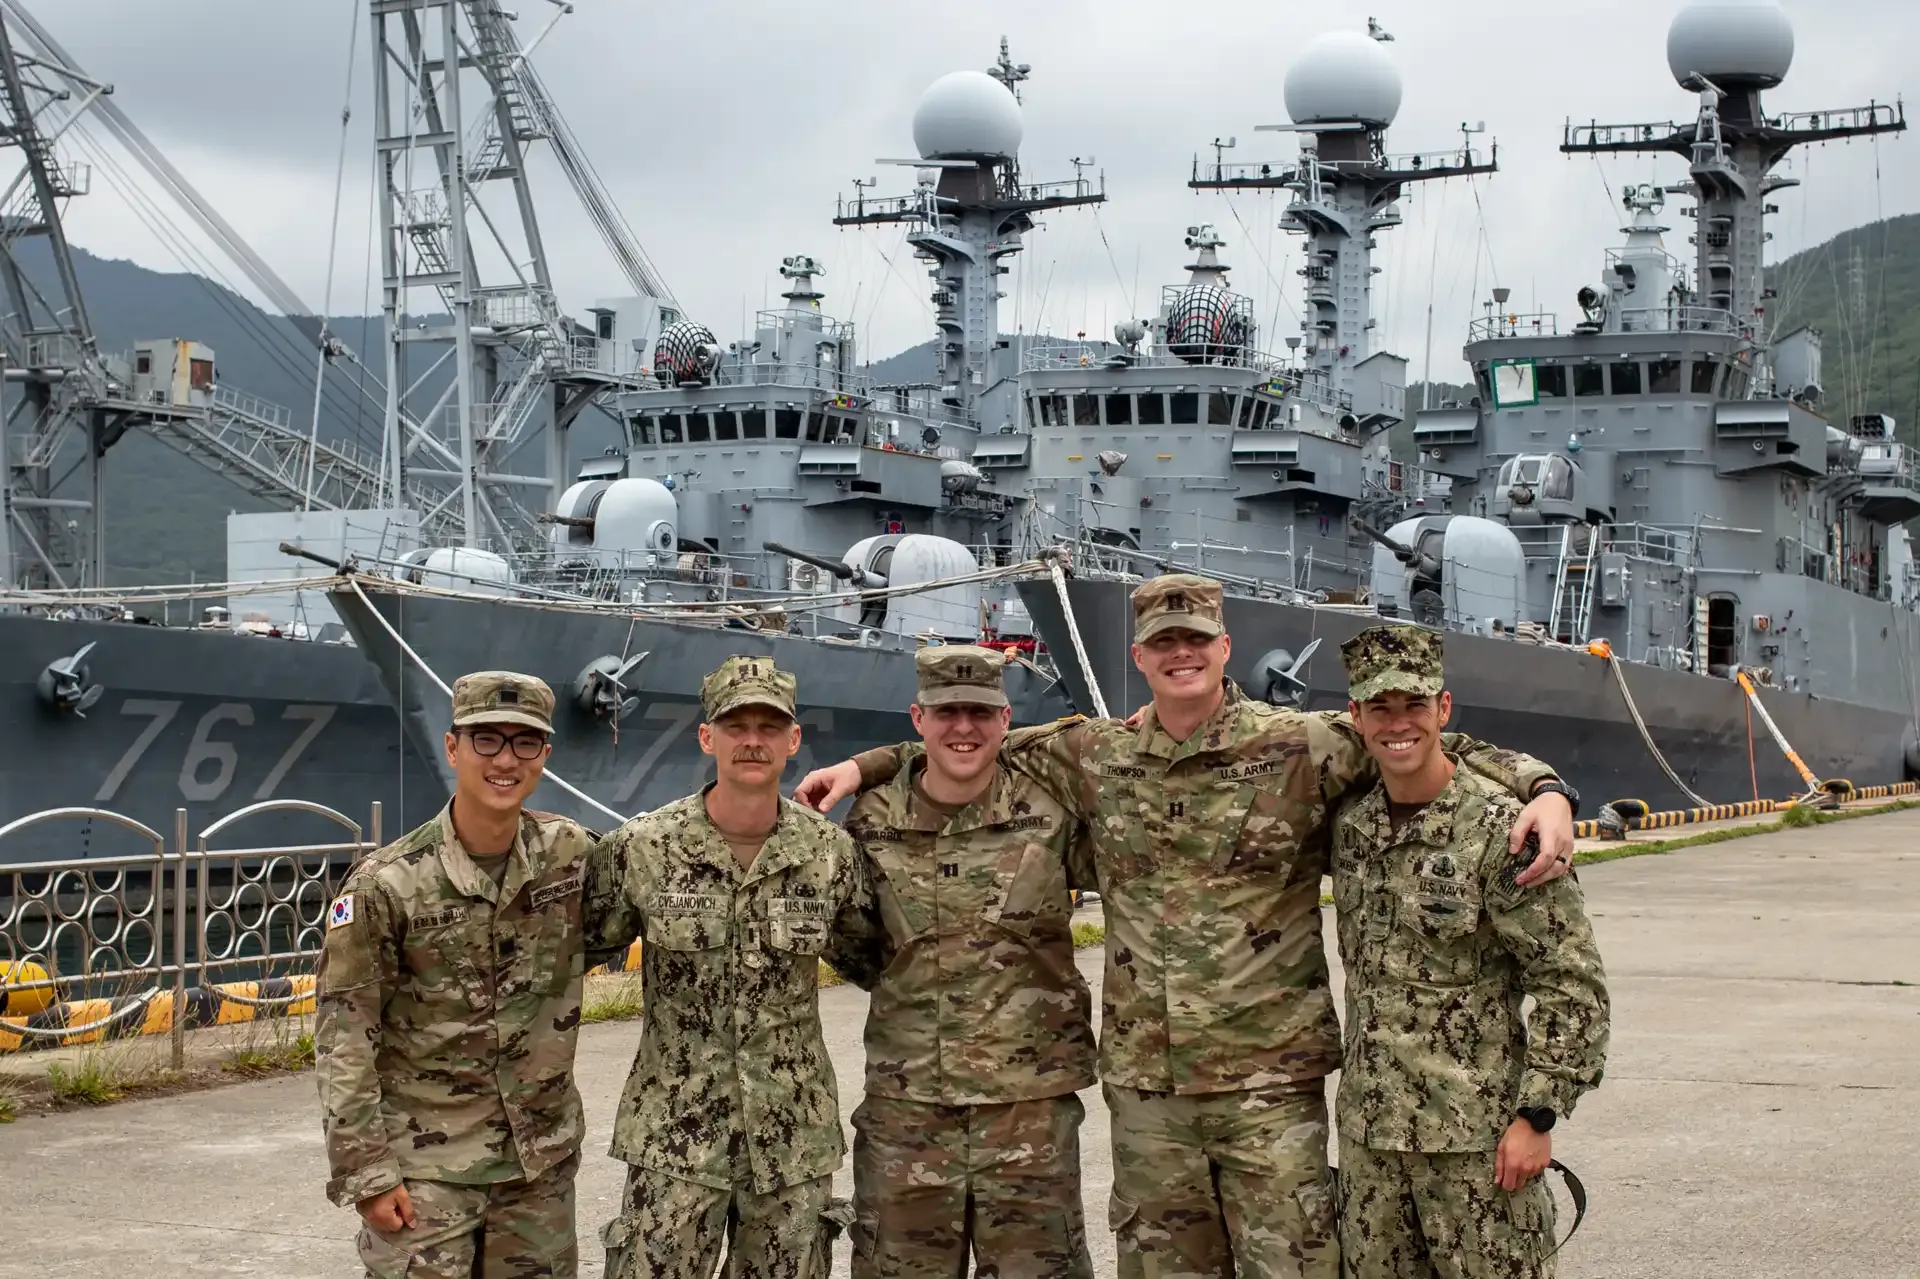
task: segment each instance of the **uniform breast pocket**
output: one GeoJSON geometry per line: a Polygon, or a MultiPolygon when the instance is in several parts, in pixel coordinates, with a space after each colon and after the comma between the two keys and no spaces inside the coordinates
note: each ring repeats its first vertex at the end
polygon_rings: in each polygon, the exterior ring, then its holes
{"type": "Polygon", "coordinates": [[[444,994],[460,986],[471,963],[463,930],[459,925],[408,932],[402,947],[410,988],[419,997],[430,997],[444,994]]]}
{"type": "Polygon", "coordinates": [[[1480,964],[1478,940],[1480,900],[1454,891],[1446,893],[1416,889],[1402,895],[1400,902],[1401,975],[1411,980],[1436,984],[1468,984],[1476,979],[1480,964]]]}
{"type": "Polygon", "coordinates": [[[1316,808],[1272,786],[1249,784],[1232,788],[1235,793],[1216,802],[1222,841],[1231,838],[1231,845],[1224,844],[1214,863],[1226,870],[1242,873],[1284,873],[1292,867],[1304,842],[1318,832],[1320,824],[1316,808]]]}
{"type": "Polygon", "coordinates": [[[827,942],[831,906],[827,901],[814,898],[777,897],[768,900],[768,944],[771,949],[798,955],[819,955],[827,942]]]}
{"type": "Polygon", "coordinates": [[[643,944],[674,952],[694,952],[717,949],[726,945],[730,931],[730,919],[724,915],[677,914],[661,916],[648,916],[643,944]]]}

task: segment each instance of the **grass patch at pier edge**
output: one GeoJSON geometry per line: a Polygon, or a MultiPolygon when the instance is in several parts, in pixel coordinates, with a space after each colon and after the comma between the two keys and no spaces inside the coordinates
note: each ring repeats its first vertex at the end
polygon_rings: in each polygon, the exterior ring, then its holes
{"type": "Polygon", "coordinates": [[[641,973],[636,972],[596,973],[586,977],[581,1020],[584,1024],[635,1019],[645,1012],[641,973]]]}
{"type": "Polygon", "coordinates": [[[1798,806],[1783,810],[1779,818],[1770,822],[1757,822],[1660,840],[1632,840],[1607,847],[1576,852],[1574,860],[1576,866],[1591,865],[1631,857],[1663,853],[1758,835],[1907,810],[1920,807],[1920,800],[1898,800],[1875,807],[1833,811],[1821,811],[1810,807],[1798,806]]]}
{"type": "Polygon", "coordinates": [[[19,1093],[16,1085],[0,1076],[0,1124],[12,1123],[16,1120],[19,1104],[19,1093]]]}

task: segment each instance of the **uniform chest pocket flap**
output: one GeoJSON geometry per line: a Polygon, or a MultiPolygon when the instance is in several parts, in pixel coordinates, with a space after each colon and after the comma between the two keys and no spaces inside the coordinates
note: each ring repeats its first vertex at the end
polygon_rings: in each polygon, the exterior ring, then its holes
{"type": "Polygon", "coordinates": [[[825,948],[831,921],[832,905],[827,899],[804,897],[774,897],[768,899],[768,943],[771,948],[795,954],[817,955],[825,948]]]}
{"type": "Polygon", "coordinates": [[[696,894],[660,894],[655,898],[646,920],[645,943],[665,950],[689,952],[714,949],[726,945],[730,934],[729,899],[718,895],[696,894]]]}
{"type": "Polygon", "coordinates": [[[415,989],[422,993],[443,992],[459,984],[467,974],[462,969],[470,966],[472,946],[467,937],[467,908],[455,907],[432,911],[412,918],[401,947],[408,974],[415,989]]]}

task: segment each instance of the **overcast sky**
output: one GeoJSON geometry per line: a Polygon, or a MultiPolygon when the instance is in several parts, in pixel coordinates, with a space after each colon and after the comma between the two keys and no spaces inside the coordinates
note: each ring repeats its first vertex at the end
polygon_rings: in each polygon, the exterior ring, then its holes
{"type": "MultiPolygon", "coordinates": [[[[577,0],[533,55],[554,98],[685,311],[731,341],[748,313],[775,299],[780,258],[805,251],[827,263],[825,310],[860,324],[870,359],[931,336],[926,277],[893,229],[839,230],[830,225],[836,195],[853,193],[852,178],[879,177],[881,193],[910,190],[912,170],[875,165],[875,158],[912,156],[910,117],[923,87],[948,70],[987,68],[1004,33],[1016,60],[1029,63],[1022,166],[1029,181],[1072,177],[1069,157],[1095,157],[1110,199],[1103,208],[1049,214],[1010,275],[1002,327],[1106,335],[1120,318],[1153,313],[1160,285],[1182,279],[1184,227],[1206,220],[1224,233],[1235,286],[1253,296],[1269,348],[1297,330],[1299,239],[1274,228],[1282,203],[1273,195],[1218,196],[1186,189],[1190,161],[1216,135],[1238,136],[1234,160],[1291,159],[1294,141],[1253,127],[1286,120],[1280,83],[1294,52],[1317,32],[1379,20],[1397,39],[1386,47],[1405,75],[1403,106],[1387,140],[1395,152],[1457,147],[1461,121],[1483,122],[1500,145],[1501,172],[1489,179],[1427,184],[1402,205],[1405,225],[1380,236],[1379,336],[1421,375],[1430,302],[1435,376],[1459,379],[1463,325],[1494,282],[1513,289],[1514,305],[1570,312],[1573,291],[1597,277],[1603,250],[1618,241],[1620,186],[1685,176],[1678,157],[1573,158],[1557,153],[1564,119],[1634,122],[1690,118],[1695,105],[1667,73],[1664,37],[1677,0],[1377,0],[1327,3],[978,0],[947,6],[884,0],[715,0],[674,6],[634,0],[577,0]]],[[[28,0],[37,16],[89,72],[116,85],[115,99],[311,306],[323,304],[351,26],[359,25],[332,311],[378,309],[378,278],[369,270],[371,66],[364,0],[28,0]]],[[[1799,35],[1791,76],[1765,99],[1772,113],[1913,97],[1920,66],[1920,5],[1910,0],[1785,0],[1799,35]]],[[[1920,209],[1919,139],[1906,136],[1803,150],[1781,170],[1805,185],[1777,193],[1770,262],[1867,220],[1920,209]]],[[[567,308],[626,291],[555,168],[543,163],[537,193],[553,273],[567,308]]],[[[100,176],[68,215],[72,239],[92,251],[172,271],[180,263],[100,176]]],[[[524,44],[559,12],[548,0],[516,0],[524,44]]],[[[1669,249],[1693,260],[1674,199],[1669,249]]]]}

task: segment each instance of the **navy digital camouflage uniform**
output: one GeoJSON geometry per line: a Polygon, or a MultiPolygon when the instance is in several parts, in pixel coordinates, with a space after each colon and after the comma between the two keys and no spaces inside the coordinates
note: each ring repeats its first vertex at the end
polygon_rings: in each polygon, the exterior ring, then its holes
{"type": "MultiPolygon", "coordinates": [[[[818,1019],[818,969],[831,933],[865,908],[868,890],[853,840],[821,815],[783,798],[774,830],[745,869],[708,814],[704,791],[627,822],[599,846],[589,868],[586,911],[589,955],[615,954],[643,933],[642,972],[647,1005],[636,1056],[615,1120],[611,1154],[630,1165],[622,1210],[603,1230],[607,1279],[708,1279],[726,1247],[729,1279],[827,1279],[832,1242],[848,1214],[829,1200],[831,1178],[845,1154],[836,1083],[818,1019]]],[[[795,680],[766,658],[734,657],[705,679],[701,695],[707,723],[754,704],[794,716],[795,680]]],[[[845,975],[870,984],[874,975],[853,970],[845,975]]]]}
{"type": "MultiPolygon", "coordinates": [[[[864,918],[866,936],[849,937],[833,957],[864,949],[872,958],[853,966],[879,972],[866,1025],[866,1097],[855,1113],[853,1279],[942,1279],[967,1272],[969,1251],[978,1274],[1007,1279],[1092,1279],[1082,1204],[1078,1134],[1085,1110],[1076,1092],[1095,1081],[1090,991],[1075,961],[1070,886],[1093,887],[1091,857],[1079,822],[1037,784],[1001,762],[983,795],[957,812],[935,809],[915,789],[913,768],[856,799],[846,823],[865,857],[876,895],[864,918]]],[[[919,705],[1006,706],[1001,653],[973,645],[924,647],[916,656],[919,705]]]]}
{"type": "MultiPolygon", "coordinates": [[[[327,1194],[342,1207],[356,1205],[404,1184],[416,1214],[414,1227],[387,1234],[364,1224],[357,1241],[361,1261],[373,1279],[568,1278],[577,1270],[573,1185],[583,1133],[581,1102],[572,1075],[583,985],[582,880],[591,834],[566,818],[526,811],[499,884],[476,863],[455,832],[451,804],[429,822],[357,863],[332,907],[319,966],[316,1067],[330,1172],[327,1194]]],[[[463,676],[452,688],[455,728],[503,724],[549,730],[553,693],[539,680],[505,671],[463,676]]]]}
{"type": "MultiPolygon", "coordinates": [[[[1458,766],[1448,787],[1395,830],[1384,785],[1348,799],[1335,817],[1333,871],[1340,950],[1347,976],[1345,1052],[1338,1097],[1343,1253],[1353,1279],[1547,1279],[1552,1272],[1554,1204],[1543,1177],[1510,1194],[1495,1183],[1495,1150],[1519,1108],[1544,1107],[1563,1117],[1601,1077],[1608,1034],[1608,1001],[1603,971],[1574,876],[1530,890],[1517,888],[1507,842],[1518,803],[1458,766]],[[1526,996],[1536,1001],[1530,1018],[1522,1015],[1526,996]]],[[[1362,703],[1392,690],[1428,697],[1442,691],[1442,636],[1409,625],[1365,629],[1343,646],[1353,700],[1362,703]]]]}
{"type": "MultiPolygon", "coordinates": [[[[1228,680],[1220,709],[1184,740],[1173,739],[1150,706],[1136,729],[1115,720],[1075,721],[1016,731],[1008,737],[1006,756],[1088,826],[1107,926],[1098,1065],[1112,1119],[1114,1183],[1108,1212],[1124,1279],[1233,1273],[1331,1279],[1340,1269],[1337,1229],[1327,1173],[1325,1077],[1339,1065],[1340,1036],[1321,939],[1319,899],[1332,807],[1345,793],[1369,785],[1378,773],[1345,714],[1305,714],[1252,701],[1228,680]]],[[[1221,584],[1189,573],[1154,578],[1133,592],[1136,643],[1169,630],[1223,634],[1221,584]]],[[[1448,743],[1499,786],[1523,795],[1554,773],[1532,758],[1450,735],[1448,743]]],[[[858,757],[864,787],[890,780],[917,747],[880,749],[858,757]]]]}

